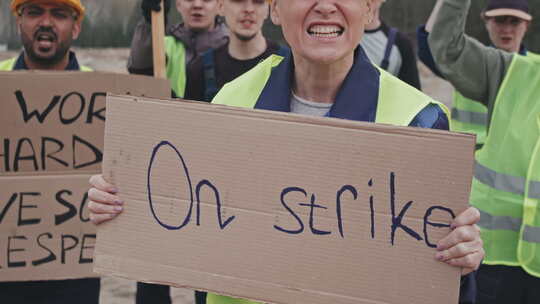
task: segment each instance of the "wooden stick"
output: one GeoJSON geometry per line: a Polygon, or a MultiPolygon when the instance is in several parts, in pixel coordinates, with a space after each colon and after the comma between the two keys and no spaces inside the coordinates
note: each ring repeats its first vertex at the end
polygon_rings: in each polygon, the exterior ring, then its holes
{"type": "Polygon", "coordinates": [[[164,40],[165,36],[164,11],[165,11],[164,0],[161,0],[161,10],[158,12],[152,11],[152,33],[153,55],[154,77],[159,78],[166,79],[166,67],[165,44],[164,40]]]}

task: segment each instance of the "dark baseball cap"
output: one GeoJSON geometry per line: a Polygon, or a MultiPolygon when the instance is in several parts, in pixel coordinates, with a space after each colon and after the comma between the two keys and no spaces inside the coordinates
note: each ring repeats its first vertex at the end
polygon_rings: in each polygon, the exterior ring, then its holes
{"type": "Polygon", "coordinates": [[[488,17],[507,16],[513,16],[527,21],[531,21],[532,17],[529,13],[529,9],[528,0],[489,0],[486,8],[484,11],[484,16],[488,17]]]}

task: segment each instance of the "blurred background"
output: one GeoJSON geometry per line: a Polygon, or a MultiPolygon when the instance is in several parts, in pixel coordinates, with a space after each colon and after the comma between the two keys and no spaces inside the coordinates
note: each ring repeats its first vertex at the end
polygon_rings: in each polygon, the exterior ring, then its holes
{"type": "MultiPolygon", "coordinates": [[[[87,9],[87,17],[84,21],[82,33],[76,44],[80,47],[91,48],[106,48],[129,47],[135,24],[140,20],[140,0],[82,0],[87,9]]],[[[383,19],[390,25],[398,28],[409,35],[411,39],[415,39],[415,30],[418,25],[425,23],[436,0],[389,0],[383,5],[382,12],[383,19]]],[[[9,49],[19,49],[20,45],[15,26],[9,8],[10,0],[0,0],[0,45],[5,45],[9,49]]],[[[486,0],[474,0],[468,23],[467,32],[485,43],[487,39],[487,34],[482,22],[479,17],[481,10],[485,5],[486,0]]],[[[540,18],[536,18],[533,23],[525,42],[526,46],[533,52],[540,52],[540,18]]],[[[280,29],[267,22],[265,31],[269,38],[276,40],[282,40],[280,29]]],[[[533,16],[540,16],[540,0],[529,0],[533,16]]],[[[170,18],[171,22],[177,22],[181,19],[175,9],[171,9],[170,18]]]]}

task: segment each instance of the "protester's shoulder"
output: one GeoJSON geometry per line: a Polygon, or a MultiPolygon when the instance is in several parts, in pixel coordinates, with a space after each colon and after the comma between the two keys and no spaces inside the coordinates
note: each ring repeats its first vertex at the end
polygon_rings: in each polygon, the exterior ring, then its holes
{"type": "Polygon", "coordinates": [[[416,99],[427,100],[434,100],[424,93],[414,87],[388,72],[383,70],[378,70],[381,74],[381,80],[385,88],[395,90],[396,94],[401,94],[398,92],[402,92],[407,94],[407,96],[412,96],[416,99]]]}
{"type": "Polygon", "coordinates": [[[17,59],[17,57],[16,57],[2,61],[0,61],[0,71],[8,71],[13,69],[13,65],[14,66],[17,59]]]}
{"type": "Polygon", "coordinates": [[[415,127],[430,128],[448,130],[449,125],[447,111],[444,105],[441,104],[419,90],[387,72],[379,69],[380,73],[381,87],[385,98],[392,100],[400,100],[400,103],[406,103],[408,108],[417,108],[420,110],[409,125],[415,127]]]}
{"type": "Polygon", "coordinates": [[[168,35],[164,37],[165,47],[167,48],[185,48],[185,42],[172,35],[168,35]]]}
{"type": "Polygon", "coordinates": [[[381,85],[385,91],[385,95],[396,99],[405,100],[412,104],[425,104],[438,103],[432,98],[416,88],[395,76],[385,71],[381,71],[381,85]]]}
{"type": "Polygon", "coordinates": [[[387,94],[395,94],[389,98],[401,98],[402,102],[407,102],[412,107],[422,106],[421,109],[408,126],[445,130],[449,130],[449,119],[447,110],[445,106],[424,93],[394,76],[382,70],[381,74],[387,94]]]}
{"type": "Polygon", "coordinates": [[[280,64],[283,58],[281,56],[273,54],[259,63],[253,68],[241,75],[237,78],[233,82],[249,81],[262,75],[268,75],[274,67],[280,64]]]}
{"type": "Polygon", "coordinates": [[[212,102],[218,104],[231,103],[230,96],[250,96],[254,94],[254,92],[260,91],[269,77],[273,68],[279,65],[283,59],[282,57],[274,54],[263,60],[253,68],[238,77],[232,81],[224,85],[222,89],[218,93],[212,102]]]}
{"type": "Polygon", "coordinates": [[[448,116],[441,106],[440,104],[430,103],[421,110],[416,116],[410,124],[410,126],[423,128],[427,128],[443,130],[449,130],[449,121],[448,116]]]}

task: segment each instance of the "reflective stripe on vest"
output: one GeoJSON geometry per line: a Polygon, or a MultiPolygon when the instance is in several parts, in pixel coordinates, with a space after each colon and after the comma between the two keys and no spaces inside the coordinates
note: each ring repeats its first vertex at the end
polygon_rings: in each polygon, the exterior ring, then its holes
{"type": "MultiPolygon", "coordinates": [[[[509,192],[521,195],[525,194],[526,179],[522,177],[511,176],[507,174],[499,173],[484,166],[477,162],[476,161],[474,173],[474,177],[481,182],[489,186],[498,190],[503,191],[509,192]]],[[[540,182],[536,181],[529,181],[529,188],[528,197],[536,199],[540,199],[540,182]]]]}
{"type": "Polygon", "coordinates": [[[488,114],[486,113],[482,113],[463,110],[455,108],[452,108],[452,119],[462,122],[467,123],[479,125],[487,126],[488,122],[488,114]]]}
{"type": "Polygon", "coordinates": [[[525,241],[533,243],[540,243],[540,227],[536,227],[527,225],[523,225],[522,219],[518,218],[514,218],[509,216],[495,216],[480,210],[481,218],[479,222],[478,221],[478,226],[484,229],[497,230],[505,230],[517,232],[520,232],[522,225],[524,229],[522,239],[525,241]]]}
{"type": "Polygon", "coordinates": [[[494,106],[489,135],[483,148],[477,152],[474,178],[470,202],[481,211],[480,227],[486,253],[484,263],[494,265],[507,265],[520,266],[531,275],[540,277],[540,125],[537,120],[540,116],[540,104],[537,99],[540,94],[540,61],[526,57],[515,55],[503,81],[494,106]]]}
{"type": "MultiPolygon", "coordinates": [[[[433,100],[419,91],[411,87],[382,69],[378,68],[380,72],[379,87],[379,96],[375,121],[378,123],[383,123],[403,126],[407,126],[424,108],[430,104],[438,104],[448,116],[448,109],[443,105],[433,100]]],[[[272,69],[276,67],[282,62],[283,58],[276,55],[272,55],[251,70],[224,86],[216,96],[212,102],[218,104],[248,108],[254,108],[272,73],[272,69]]],[[[208,293],[206,304],[259,304],[256,302],[217,295],[218,294],[208,293]]]]}
{"type": "MultiPolygon", "coordinates": [[[[17,57],[13,58],[11,58],[11,59],[0,62],[0,71],[12,71],[16,63],[17,59],[17,57]]],[[[86,66],[80,66],[80,71],[86,72],[90,72],[93,71],[92,69],[86,66]]]]}
{"type": "Polygon", "coordinates": [[[496,230],[508,230],[518,232],[520,231],[522,224],[522,218],[516,218],[508,216],[495,216],[488,213],[484,211],[480,210],[480,220],[477,225],[482,228],[496,230]]]}
{"type": "Polygon", "coordinates": [[[488,114],[488,108],[481,103],[464,97],[459,92],[455,91],[452,110],[451,123],[451,127],[452,131],[470,133],[476,135],[477,145],[483,145],[487,136],[488,114]]]}
{"type": "Polygon", "coordinates": [[[525,241],[532,243],[540,243],[540,227],[535,227],[526,225],[524,228],[522,239],[525,241]]]}
{"type": "Polygon", "coordinates": [[[167,59],[166,74],[167,78],[170,82],[172,90],[173,90],[177,97],[181,98],[185,95],[186,79],[186,65],[185,48],[182,42],[178,40],[171,36],[167,36],[165,39],[165,46],[167,59]]]}

